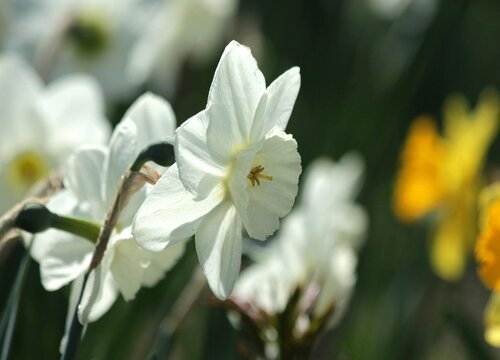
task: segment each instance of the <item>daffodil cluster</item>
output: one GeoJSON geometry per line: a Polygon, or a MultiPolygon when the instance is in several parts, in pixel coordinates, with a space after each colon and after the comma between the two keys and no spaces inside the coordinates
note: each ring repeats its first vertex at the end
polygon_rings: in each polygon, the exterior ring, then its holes
{"type": "MultiPolygon", "coordinates": [[[[215,73],[206,109],[189,119],[177,129],[175,116],[168,102],[148,92],[133,103],[114,130],[108,144],[82,145],[70,155],[64,168],[63,189],[49,199],[47,206],[50,215],[69,220],[79,228],[57,227],[37,234],[30,248],[31,256],[40,263],[41,281],[46,290],[53,291],[71,283],[72,287],[67,326],[69,332],[74,310],[82,324],[97,320],[111,307],[120,293],[126,301],[133,299],[141,286],[154,286],[183,254],[185,241],[195,234],[198,255],[209,284],[215,295],[222,299],[230,295],[240,269],[242,232],[244,227],[250,236],[263,241],[279,227],[279,219],[289,212],[296,196],[301,165],[296,140],[284,131],[300,87],[300,76],[298,68],[288,70],[268,87],[249,49],[234,41],[226,47],[215,73]],[[175,149],[176,162],[166,169],[155,165],[135,165],[148,149],[159,143],[170,143],[175,149]],[[131,173],[141,180],[126,190],[123,183],[131,173]],[[88,227],[93,236],[84,235],[80,229],[88,227]],[[102,244],[102,238],[109,229],[109,235],[102,244]],[[96,254],[102,253],[95,264],[96,254]]],[[[91,117],[82,111],[81,116],[91,117]]]]}
{"type": "Polygon", "coordinates": [[[356,282],[357,252],[364,238],[368,220],[363,209],[353,201],[359,190],[364,165],[358,155],[348,153],[337,164],[327,159],[316,160],[308,169],[300,203],[285,220],[282,228],[271,246],[256,253],[256,262],[244,270],[236,285],[234,293],[224,305],[232,312],[236,311],[239,317],[236,323],[243,333],[252,332],[256,337],[248,336],[241,341],[250,353],[252,349],[261,349],[263,353],[255,353],[256,357],[274,358],[279,354],[281,358],[286,358],[292,354],[307,353],[319,333],[337,324],[345,311],[356,282]],[[249,343],[257,340],[257,344],[249,343]]]}
{"type": "Polygon", "coordinates": [[[488,89],[481,96],[478,104],[474,110],[469,110],[463,97],[453,97],[445,105],[444,136],[439,136],[436,125],[427,115],[417,119],[412,126],[401,156],[401,167],[396,181],[394,201],[395,214],[404,222],[413,222],[429,216],[434,228],[431,250],[431,262],[436,273],[445,280],[456,280],[461,277],[465,269],[469,254],[475,247],[475,255],[478,265],[478,274],[482,281],[493,293],[485,310],[485,339],[490,344],[499,347],[500,341],[500,185],[496,182],[484,188],[486,181],[483,171],[483,166],[488,149],[497,134],[500,111],[500,101],[496,92],[488,89]]]}

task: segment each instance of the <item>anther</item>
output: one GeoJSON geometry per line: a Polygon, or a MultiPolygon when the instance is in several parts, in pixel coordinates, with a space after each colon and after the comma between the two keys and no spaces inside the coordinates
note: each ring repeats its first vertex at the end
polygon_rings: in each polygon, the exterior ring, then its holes
{"type": "Polygon", "coordinates": [[[258,179],[264,179],[269,181],[273,181],[273,177],[268,175],[263,174],[264,168],[262,165],[260,165],[253,167],[247,177],[250,181],[252,185],[253,188],[256,184],[260,186],[260,180],[258,179]]]}

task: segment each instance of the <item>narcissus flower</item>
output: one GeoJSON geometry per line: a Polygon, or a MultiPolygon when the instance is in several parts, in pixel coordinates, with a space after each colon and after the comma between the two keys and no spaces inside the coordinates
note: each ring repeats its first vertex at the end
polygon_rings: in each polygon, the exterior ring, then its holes
{"type": "Polygon", "coordinates": [[[26,60],[36,65],[37,69],[52,79],[77,71],[84,71],[95,76],[101,85],[107,98],[114,100],[131,95],[136,88],[129,77],[125,76],[124,71],[128,64],[132,48],[151,22],[151,18],[162,6],[160,0],[147,1],[141,0],[109,0],[105,1],[95,0],[39,0],[28,1],[20,5],[12,2],[11,20],[12,24],[8,29],[6,45],[9,50],[22,54],[26,60]]]}
{"type": "MultiPolygon", "coordinates": [[[[249,319],[253,320],[263,343],[270,346],[278,339],[299,348],[302,341],[306,342],[326,327],[334,326],[341,318],[346,309],[356,282],[357,253],[365,234],[367,223],[366,215],[363,209],[352,201],[358,192],[363,168],[360,158],[353,154],[345,155],[337,164],[325,159],[315,161],[308,170],[300,203],[284,221],[283,226],[272,245],[256,253],[256,262],[243,271],[237,282],[229,303],[232,310],[236,309],[244,314],[240,326],[247,327],[249,319]],[[275,340],[267,334],[280,333],[275,340]],[[282,329],[276,324],[287,324],[286,330],[282,329]]],[[[250,349],[268,348],[268,346],[256,346],[250,349]]],[[[245,339],[251,341],[256,339],[245,339]]]]}
{"type": "Polygon", "coordinates": [[[444,136],[440,136],[432,119],[425,117],[418,118],[411,128],[401,156],[401,165],[394,189],[394,211],[401,220],[407,222],[414,222],[431,213],[435,213],[436,227],[431,252],[431,263],[436,273],[445,280],[456,280],[463,274],[467,257],[472,247],[476,223],[476,199],[482,179],[481,172],[487,150],[497,132],[499,108],[500,104],[495,92],[488,91],[483,93],[477,106],[473,111],[469,110],[466,101],[461,97],[452,97],[445,106],[444,136]]]}
{"type": "Polygon", "coordinates": [[[352,201],[358,192],[363,168],[360,158],[353,154],[345,155],[337,164],[327,159],[321,159],[314,162],[308,171],[299,206],[284,220],[282,229],[279,233],[276,246],[271,247],[262,261],[244,271],[236,287],[234,296],[248,299],[259,307],[272,313],[283,311],[288,299],[297,287],[313,286],[319,291],[316,299],[315,314],[322,315],[332,303],[336,303],[339,317],[355,283],[356,253],[360,246],[366,232],[367,218],[363,209],[352,201]],[[269,291],[261,291],[267,287],[263,284],[267,284],[269,291]]]}
{"type": "Polygon", "coordinates": [[[134,226],[134,234],[140,245],[149,250],[159,251],[194,234],[198,256],[211,288],[217,297],[224,299],[230,294],[240,269],[242,228],[253,238],[264,240],[279,227],[279,219],[289,212],[296,196],[301,165],[296,141],[284,131],[292,111],[300,86],[299,68],[293,68],[284,73],[266,89],[265,80],[249,49],[233,41],[226,48],[219,63],[209,92],[207,108],[188,120],[177,130],[175,146],[177,163],[168,170],[157,183],[138,212],[134,226]]]}
{"type": "Polygon", "coordinates": [[[19,58],[11,55],[0,56],[0,189],[1,196],[0,212],[4,211],[25,196],[28,190],[38,181],[46,177],[64,163],[69,153],[77,147],[86,143],[104,143],[109,135],[109,126],[104,114],[102,95],[97,85],[91,78],[81,75],[67,76],[45,87],[42,82],[32,69],[19,58]]]}
{"type": "MultiPolygon", "coordinates": [[[[71,216],[102,224],[114,196],[119,179],[133,162],[141,150],[148,145],[159,141],[172,140],[175,127],[175,117],[169,105],[160,98],[147,93],[138,99],[125,114],[124,118],[114,131],[109,146],[85,147],[78,150],[70,158],[65,169],[65,189],[52,198],[47,207],[55,213],[71,216]]],[[[159,253],[153,253],[140,248],[132,237],[131,226],[134,214],[145,197],[145,189],[134,195],[122,213],[108,243],[102,262],[90,275],[79,310],[81,323],[97,320],[113,303],[120,292],[126,300],[133,299],[141,286],[152,286],[160,280],[168,269],[172,267],[183,252],[184,247],[182,243],[159,253]]],[[[88,268],[95,246],[91,241],[56,230],[50,230],[37,235],[34,245],[33,256],[40,264],[40,270],[43,287],[50,291],[56,290],[69,283],[75,281],[74,292],[78,294],[83,275],[88,268]]]]}
{"type": "Polygon", "coordinates": [[[166,0],[150,21],[150,23],[132,49],[128,69],[128,74],[133,82],[139,84],[147,83],[156,88],[169,91],[174,88],[182,66],[185,61],[195,64],[206,62],[218,53],[224,43],[224,35],[228,30],[237,9],[238,0],[166,0]]]}

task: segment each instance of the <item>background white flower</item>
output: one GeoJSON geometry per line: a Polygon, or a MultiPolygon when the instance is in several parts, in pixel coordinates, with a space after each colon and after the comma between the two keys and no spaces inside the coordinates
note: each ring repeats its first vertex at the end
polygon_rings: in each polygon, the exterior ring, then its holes
{"type": "MultiPolygon", "coordinates": [[[[102,224],[114,196],[119,179],[133,162],[141,150],[150,144],[163,140],[172,140],[175,127],[175,118],[170,105],[157,96],[146,94],[139,98],[131,107],[113,133],[109,147],[99,146],[81,148],[73,154],[66,166],[65,189],[52,198],[47,207],[55,213],[69,215],[102,224]]],[[[80,322],[94,321],[109,309],[120,292],[126,300],[133,299],[141,286],[153,286],[161,279],[166,271],[174,265],[185,249],[182,243],[159,253],[153,253],[140,248],[132,237],[131,230],[132,219],[138,207],[145,197],[145,189],[134,195],[121,215],[106,250],[101,265],[90,276],[79,311],[80,322]]],[[[88,267],[95,245],[85,239],[55,230],[50,230],[36,236],[32,255],[40,264],[40,270],[43,287],[50,291],[55,290],[77,279],[74,291],[78,292],[82,276],[88,267]]]]}
{"type": "Polygon", "coordinates": [[[2,194],[0,202],[0,213],[22,198],[33,184],[48,175],[51,170],[56,170],[66,159],[69,153],[78,146],[87,143],[103,143],[109,138],[109,125],[104,115],[102,95],[96,83],[90,78],[83,75],[74,75],[62,78],[45,87],[33,70],[18,57],[11,55],[2,55],[0,59],[0,193],[2,194]]]}
{"type": "Polygon", "coordinates": [[[217,67],[209,93],[207,108],[188,120],[177,130],[175,147],[177,162],[160,179],[138,212],[134,227],[134,235],[141,246],[152,251],[159,251],[194,234],[198,256],[208,280],[209,286],[217,297],[224,299],[229,295],[240,270],[242,227],[254,238],[263,240],[279,227],[279,219],[289,212],[296,196],[298,179],[301,169],[296,141],[284,131],[292,111],[300,86],[299,68],[292,68],[279,77],[266,89],[265,81],[249,49],[233,41],[226,48],[217,67]]]}
{"type": "Polygon", "coordinates": [[[7,35],[7,49],[21,53],[28,61],[37,65],[37,69],[52,79],[77,71],[84,71],[92,74],[98,79],[107,98],[114,100],[132,95],[136,87],[124,73],[129,59],[130,51],[161,6],[160,0],[153,1],[137,0],[32,0],[14,4],[12,11],[13,20],[7,35]]]}
{"type": "Polygon", "coordinates": [[[141,84],[149,81],[153,88],[165,91],[171,91],[175,85],[183,63],[187,61],[197,64],[205,61],[214,55],[230,25],[237,9],[238,0],[165,0],[162,7],[157,11],[149,26],[133,47],[128,68],[128,74],[134,83],[141,84]]]}
{"type": "Polygon", "coordinates": [[[250,303],[269,314],[278,314],[284,310],[291,296],[298,287],[302,288],[306,297],[311,297],[314,316],[320,317],[335,303],[335,308],[330,322],[330,326],[340,319],[346,308],[356,281],[357,251],[365,235],[367,220],[364,210],[352,201],[359,191],[363,165],[361,160],[357,155],[347,154],[337,163],[324,159],[316,160],[307,171],[300,204],[283,222],[283,227],[274,243],[269,249],[265,249],[263,259],[243,271],[235,287],[233,297],[250,303]]]}

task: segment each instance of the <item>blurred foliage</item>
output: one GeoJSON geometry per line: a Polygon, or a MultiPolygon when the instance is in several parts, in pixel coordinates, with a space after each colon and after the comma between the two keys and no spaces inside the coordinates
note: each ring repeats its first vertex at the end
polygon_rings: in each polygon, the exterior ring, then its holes
{"type": "MultiPolygon", "coordinates": [[[[379,18],[363,0],[241,0],[238,19],[250,19],[262,31],[255,43],[248,42],[269,82],[292,65],[301,66],[302,88],[288,128],[298,141],[304,167],[321,154],[336,158],[350,150],[358,151],[365,159],[367,167],[366,179],[360,201],[366,207],[370,217],[370,231],[359,261],[359,278],[349,311],[339,327],[324,336],[316,348],[315,358],[363,359],[472,359],[500,357],[500,353],[487,346],[482,337],[482,313],[488,294],[478,280],[472,259],[467,274],[459,283],[447,284],[436,278],[430,271],[427,254],[427,233],[423,227],[400,225],[392,215],[391,202],[393,181],[400,148],[410,122],[419,114],[428,113],[440,118],[442,102],[453,92],[463,92],[469,100],[475,100],[482,89],[490,85],[500,88],[500,48],[496,45],[500,34],[500,2],[496,0],[445,0],[438,2],[434,16],[420,22],[407,12],[394,19],[379,18]]],[[[158,324],[168,312],[197,262],[192,242],[185,256],[156,288],[141,290],[134,301],[126,304],[121,298],[101,320],[89,326],[80,351],[79,359],[146,359],[155,341],[158,324]]],[[[38,266],[31,266],[22,294],[19,317],[14,336],[12,359],[55,358],[64,328],[68,291],[48,293],[40,286],[38,266]]],[[[223,359],[238,358],[235,336],[223,311],[208,305],[206,292],[182,324],[172,343],[170,357],[185,359],[223,359]]],[[[203,108],[217,58],[212,63],[200,68],[185,67],[173,105],[180,123],[203,108]]],[[[19,245],[0,264],[0,307],[4,308],[23,250],[19,245]]],[[[500,143],[496,140],[490,152],[488,164],[500,164],[500,143]]],[[[245,43],[245,29],[242,22],[236,22],[234,38],[245,43]]],[[[115,124],[128,103],[111,110],[115,124]]]]}

